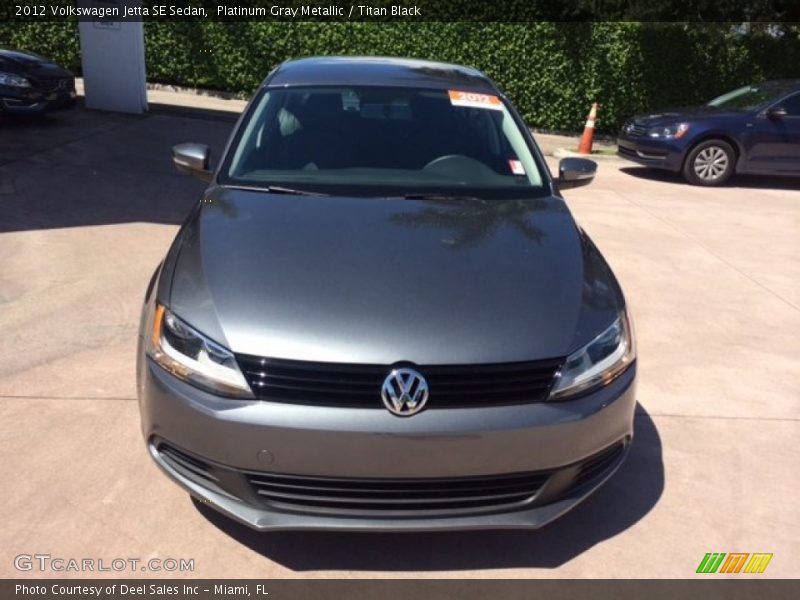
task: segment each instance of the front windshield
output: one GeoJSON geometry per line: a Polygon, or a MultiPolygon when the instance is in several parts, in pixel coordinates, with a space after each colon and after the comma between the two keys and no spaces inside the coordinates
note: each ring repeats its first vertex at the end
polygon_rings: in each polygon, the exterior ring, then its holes
{"type": "Polygon", "coordinates": [[[221,183],[263,187],[270,186],[332,193],[344,186],[354,193],[407,194],[422,193],[461,194],[487,197],[527,194],[542,187],[542,173],[514,119],[501,99],[496,96],[455,91],[388,87],[306,87],[300,88],[266,89],[256,101],[221,171],[221,183]]]}
{"type": "Polygon", "coordinates": [[[737,89],[711,100],[707,105],[711,107],[730,110],[749,110],[754,109],[780,96],[783,90],[772,86],[749,85],[737,89]]]}

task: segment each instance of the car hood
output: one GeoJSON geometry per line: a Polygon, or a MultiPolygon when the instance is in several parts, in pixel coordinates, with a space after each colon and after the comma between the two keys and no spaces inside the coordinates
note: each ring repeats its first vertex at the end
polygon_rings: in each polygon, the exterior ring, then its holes
{"type": "Polygon", "coordinates": [[[715,119],[733,117],[741,117],[742,112],[720,110],[719,109],[703,105],[701,106],[685,107],[668,109],[648,114],[638,115],[628,121],[640,126],[653,127],[672,125],[684,121],[690,121],[696,119],[703,119],[711,117],[715,119]]]}
{"type": "Polygon", "coordinates": [[[71,72],[44,58],[34,54],[18,51],[6,50],[0,49],[0,70],[33,77],[39,79],[50,79],[68,77],[72,76],[71,72]]]}
{"type": "Polygon", "coordinates": [[[434,201],[377,198],[292,196],[217,187],[210,190],[176,239],[178,255],[167,302],[180,317],[237,353],[310,361],[390,364],[404,360],[419,364],[459,364],[521,361],[565,356],[614,320],[622,300],[615,281],[600,255],[578,228],[561,198],[551,197],[495,201],[468,200],[434,201]]]}

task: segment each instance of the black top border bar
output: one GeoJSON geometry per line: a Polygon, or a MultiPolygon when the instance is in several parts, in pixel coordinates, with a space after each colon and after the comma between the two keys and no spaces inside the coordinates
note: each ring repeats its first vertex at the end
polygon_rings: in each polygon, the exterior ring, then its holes
{"type": "Polygon", "coordinates": [[[86,0],[0,0],[0,21],[11,22],[108,21],[341,21],[397,21],[584,22],[624,21],[661,22],[800,23],[800,3],[796,0],[468,0],[315,0],[305,1],[293,0],[273,1],[251,0],[86,0]]]}

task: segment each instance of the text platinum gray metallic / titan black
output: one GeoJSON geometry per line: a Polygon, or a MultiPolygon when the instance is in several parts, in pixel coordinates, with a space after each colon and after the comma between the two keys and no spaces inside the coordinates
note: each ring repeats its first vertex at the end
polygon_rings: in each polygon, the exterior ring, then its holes
{"type": "Polygon", "coordinates": [[[571,215],[559,190],[591,182],[597,165],[584,159],[562,159],[557,177],[552,177],[533,138],[510,103],[489,79],[473,69],[448,64],[385,58],[315,58],[286,62],[270,73],[243,113],[219,162],[211,170],[208,147],[195,142],[173,148],[175,166],[210,183],[147,288],[140,327],[137,372],[142,431],[152,458],[167,475],[209,506],[255,529],[414,530],[540,527],[578,504],[616,472],[632,443],[636,354],[632,325],[622,292],[605,259],[571,215]]]}

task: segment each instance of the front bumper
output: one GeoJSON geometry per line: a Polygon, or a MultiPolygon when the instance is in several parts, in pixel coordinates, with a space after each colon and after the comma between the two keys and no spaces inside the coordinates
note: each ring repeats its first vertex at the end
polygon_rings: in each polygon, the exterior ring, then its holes
{"type": "Polygon", "coordinates": [[[539,527],[571,509],[601,485],[622,464],[631,440],[635,396],[635,365],[604,389],[568,402],[461,409],[431,409],[409,418],[397,418],[381,408],[369,409],[332,408],[219,398],[179,381],[142,356],[139,389],[142,430],[151,455],[163,471],[191,494],[221,512],[257,530],[304,529],[361,530],[429,530],[539,527]],[[375,510],[375,497],[388,485],[395,500],[408,501],[398,489],[430,489],[433,482],[442,495],[453,489],[472,489],[496,481],[501,487],[515,485],[508,478],[536,481],[527,498],[501,503],[475,504],[430,510],[416,506],[408,510],[375,510]],[[290,492],[288,501],[263,496],[255,480],[279,481],[279,491],[290,492]],[[369,495],[362,508],[356,501],[342,505],[340,486],[369,495]],[[336,494],[314,490],[331,490],[332,480],[337,487],[336,494]]]}
{"type": "Polygon", "coordinates": [[[23,88],[19,90],[11,88],[4,88],[0,93],[0,113],[5,112],[13,114],[37,114],[49,111],[68,108],[76,104],[76,93],[74,89],[65,89],[54,92],[47,92],[36,89],[23,88]]]}
{"type": "Polygon", "coordinates": [[[621,133],[617,140],[618,145],[617,154],[621,157],[634,162],[651,167],[664,169],[677,172],[681,170],[684,156],[684,147],[671,140],[662,140],[643,137],[628,137],[621,133]]]}

